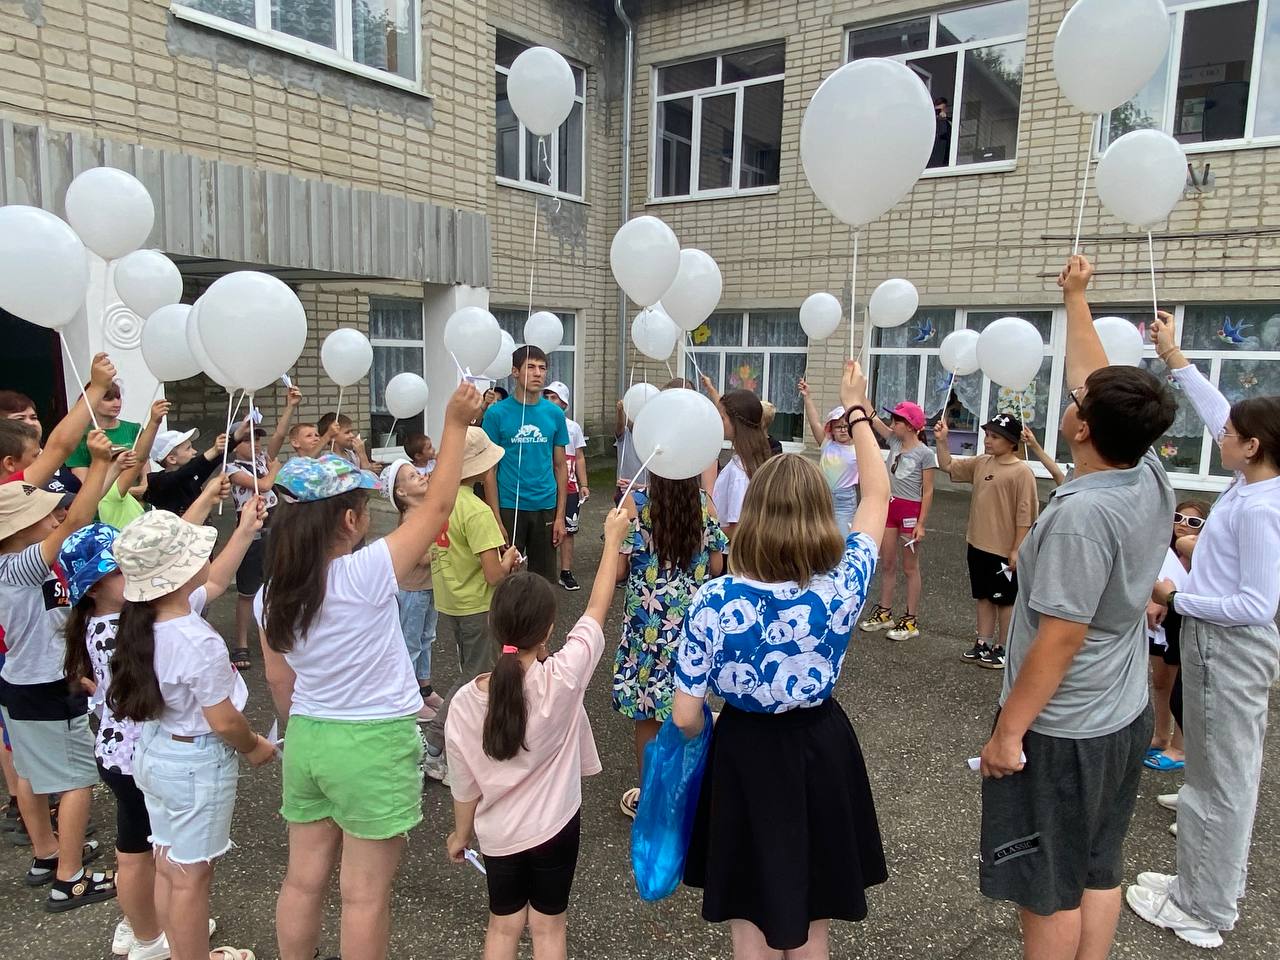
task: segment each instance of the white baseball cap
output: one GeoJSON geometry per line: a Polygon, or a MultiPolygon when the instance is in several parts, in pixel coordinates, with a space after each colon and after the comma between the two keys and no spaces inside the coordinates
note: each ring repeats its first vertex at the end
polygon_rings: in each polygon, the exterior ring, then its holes
{"type": "Polygon", "coordinates": [[[184,442],[198,438],[199,434],[198,429],[194,428],[188,431],[166,430],[159,433],[153,443],[150,453],[150,457],[153,461],[160,462],[184,442]]]}
{"type": "Polygon", "coordinates": [[[553,393],[567,405],[571,402],[571,393],[568,387],[562,382],[558,381],[554,381],[544,387],[543,393],[553,393]]]}

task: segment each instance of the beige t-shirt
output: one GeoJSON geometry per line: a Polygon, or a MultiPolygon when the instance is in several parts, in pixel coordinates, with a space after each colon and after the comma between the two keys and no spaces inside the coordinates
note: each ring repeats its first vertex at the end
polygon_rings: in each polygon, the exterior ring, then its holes
{"type": "Polygon", "coordinates": [[[1039,507],[1035,478],[1029,466],[1022,460],[1000,464],[993,455],[982,456],[953,459],[950,474],[953,481],[972,483],[974,488],[966,536],[968,543],[980,550],[1006,558],[1010,555],[1017,527],[1030,527],[1038,517],[1039,507]]]}

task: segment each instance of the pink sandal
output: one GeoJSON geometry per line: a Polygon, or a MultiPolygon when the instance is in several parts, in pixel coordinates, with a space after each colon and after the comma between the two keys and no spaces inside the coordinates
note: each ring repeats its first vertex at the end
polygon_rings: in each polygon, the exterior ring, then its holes
{"type": "Polygon", "coordinates": [[[221,946],[212,950],[210,954],[211,960],[256,960],[255,954],[251,950],[245,949],[240,949],[229,946],[221,946]]]}

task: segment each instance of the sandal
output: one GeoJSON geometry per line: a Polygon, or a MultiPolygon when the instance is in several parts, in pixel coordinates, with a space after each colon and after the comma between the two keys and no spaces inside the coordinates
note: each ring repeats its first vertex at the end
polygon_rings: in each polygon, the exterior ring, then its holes
{"type": "Polygon", "coordinates": [[[637,814],[640,797],[640,788],[631,788],[624,792],[620,800],[619,806],[622,813],[626,816],[634,820],[637,814]]]}
{"type": "MultiPolygon", "coordinates": [[[[56,877],[56,871],[59,857],[55,856],[47,858],[33,858],[29,869],[24,879],[25,884],[32,887],[40,886],[52,882],[56,877]]],[[[82,849],[82,866],[92,862],[102,853],[98,841],[91,840],[85,842],[82,849]]]]}
{"type": "Polygon", "coordinates": [[[1171,758],[1165,753],[1161,752],[1156,754],[1147,756],[1143,761],[1143,765],[1147,768],[1162,772],[1173,772],[1184,769],[1185,765],[1185,760],[1175,760],[1171,758]]]}
{"type": "Polygon", "coordinates": [[[210,954],[211,960],[256,960],[255,954],[251,950],[245,949],[241,949],[229,946],[221,946],[211,950],[210,954]]]}
{"type": "Polygon", "coordinates": [[[115,874],[112,869],[91,873],[86,872],[76,881],[56,881],[45,903],[46,912],[54,913],[65,912],[85,905],[115,898],[117,894],[115,874]],[[61,897],[54,896],[57,893],[63,893],[61,897]]]}
{"type": "Polygon", "coordinates": [[[230,657],[232,664],[237,670],[242,672],[251,668],[250,652],[247,647],[233,648],[230,653],[230,657]]]}

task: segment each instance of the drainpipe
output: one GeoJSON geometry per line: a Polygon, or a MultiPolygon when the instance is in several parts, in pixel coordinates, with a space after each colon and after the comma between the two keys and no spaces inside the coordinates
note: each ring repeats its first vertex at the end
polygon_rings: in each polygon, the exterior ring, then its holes
{"type": "MultiPolygon", "coordinates": [[[[635,43],[634,26],[624,9],[623,0],[614,0],[614,9],[625,30],[625,71],[623,87],[623,98],[621,175],[620,226],[629,220],[630,164],[635,43]]],[[[618,294],[618,316],[619,348],[617,378],[618,390],[617,394],[620,398],[628,387],[626,370],[629,332],[627,318],[627,296],[620,288],[618,294]]]]}

